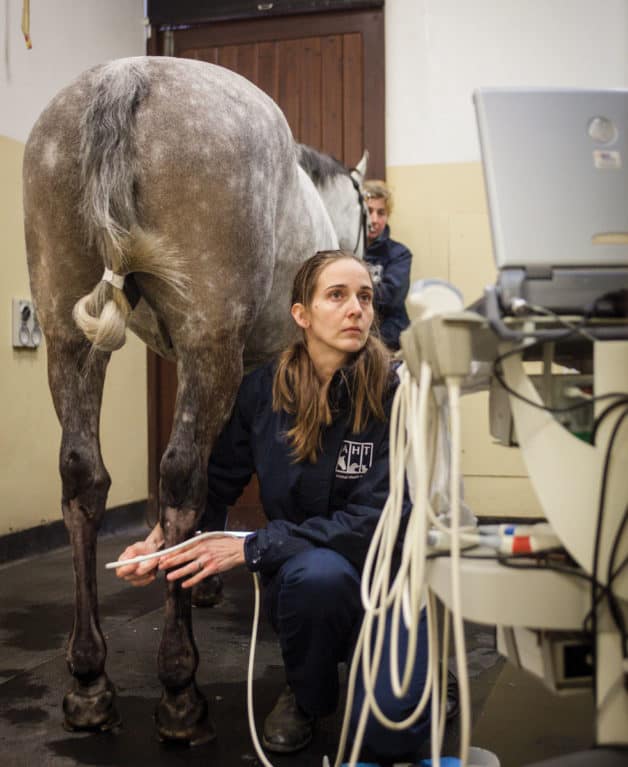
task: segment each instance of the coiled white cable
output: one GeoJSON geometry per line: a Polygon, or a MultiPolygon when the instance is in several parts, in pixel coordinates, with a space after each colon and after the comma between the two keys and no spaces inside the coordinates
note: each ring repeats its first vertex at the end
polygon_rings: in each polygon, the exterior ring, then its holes
{"type": "Polygon", "coordinates": [[[405,729],[414,724],[424,711],[437,678],[437,656],[436,617],[431,599],[427,603],[428,634],[433,651],[429,653],[426,680],[422,696],[414,710],[402,721],[392,721],[381,711],[374,693],[386,626],[386,611],[392,608],[391,668],[390,673],[396,691],[404,694],[410,681],[415,660],[421,609],[424,598],[424,585],[427,490],[429,482],[416,482],[419,489],[405,532],[400,566],[390,588],[386,588],[389,582],[393,558],[400,528],[406,466],[410,458],[417,462],[418,476],[426,479],[432,464],[427,446],[431,370],[427,365],[422,368],[421,384],[418,388],[405,367],[400,370],[400,381],[393,404],[390,433],[390,496],[383,510],[366,558],[362,580],[362,597],[365,615],[351,666],[345,714],[335,766],[340,766],[345,748],[358,668],[362,671],[365,696],[354,738],[349,764],[356,764],[370,711],[387,728],[396,730],[405,729]],[[404,660],[402,678],[399,679],[399,658],[397,652],[399,621],[402,614],[408,631],[408,651],[404,660]],[[407,440],[409,416],[416,412],[419,425],[418,434],[424,436],[424,440],[413,443],[407,440]],[[372,651],[374,623],[377,627],[372,651]]]}
{"type": "Polygon", "coordinates": [[[449,613],[446,609],[441,661],[442,675],[438,680],[439,651],[435,596],[426,590],[425,577],[428,527],[436,527],[449,537],[451,549],[452,622],[460,698],[461,719],[460,756],[462,764],[466,765],[470,738],[470,699],[460,591],[460,545],[465,542],[476,543],[477,538],[460,532],[460,380],[452,377],[446,381],[450,407],[451,457],[450,493],[451,503],[451,525],[447,526],[437,518],[429,503],[429,488],[434,465],[433,414],[430,406],[431,368],[423,361],[418,386],[405,367],[400,368],[400,383],[393,403],[390,432],[390,495],[379,520],[365,563],[362,580],[362,598],[365,614],[351,666],[343,724],[335,766],[340,767],[345,750],[358,670],[362,672],[365,695],[356,730],[348,764],[354,766],[358,760],[369,712],[384,726],[394,730],[405,729],[415,723],[424,710],[431,693],[431,736],[433,765],[439,767],[441,746],[446,722],[447,684],[447,656],[449,640],[449,613]],[[387,611],[391,610],[390,677],[394,693],[398,698],[407,693],[416,659],[421,608],[425,601],[427,608],[428,638],[428,663],[423,694],[413,712],[401,722],[392,721],[380,710],[374,690],[381,659],[387,611]],[[400,567],[391,583],[392,560],[400,526],[406,466],[412,471],[415,481],[413,504],[404,537],[400,567]],[[398,653],[401,615],[408,631],[406,658],[400,659],[398,653]]]}

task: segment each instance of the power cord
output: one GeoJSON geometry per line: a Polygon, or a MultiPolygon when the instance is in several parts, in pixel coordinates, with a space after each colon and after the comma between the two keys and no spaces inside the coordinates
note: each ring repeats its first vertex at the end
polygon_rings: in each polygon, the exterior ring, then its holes
{"type": "MultiPolygon", "coordinates": [[[[612,449],[622,424],[628,415],[628,408],[626,408],[614,424],[605,453],[601,482],[597,521],[594,542],[593,571],[593,578],[591,592],[591,614],[592,632],[595,638],[597,633],[598,577],[601,542],[601,538],[605,508],[612,449]]],[[[626,624],[622,612],[613,593],[610,581],[614,559],[619,542],[619,534],[624,530],[626,513],[624,513],[624,517],[616,534],[608,564],[607,575],[606,595],[613,620],[621,636],[623,657],[625,663],[628,652],[626,624]]],[[[597,665],[597,661],[594,665],[594,676],[597,665]]],[[[597,651],[594,646],[594,658],[597,651]]]]}
{"type": "MultiPolygon", "coordinates": [[[[493,363],[493,374],[503,389],[518,400],[538,409],[555,414],[566,413],[583,408],[590,407],[592,403],[609,399],[615,399],[619,403],[628,401],[628,392],[613,392],[590,397],[584,401],[561,407],[554,407],[539,403],[526,397],[508,385],[505,380],[501,366],[501,362],[511,356],[518,355],[546,342],[545,340],[541,339],[528,344],[523,344],[507,351],[496,357],[493,363]]],[[[571,335],[574,331],[570,331],[565,336],[571,335]]]]}

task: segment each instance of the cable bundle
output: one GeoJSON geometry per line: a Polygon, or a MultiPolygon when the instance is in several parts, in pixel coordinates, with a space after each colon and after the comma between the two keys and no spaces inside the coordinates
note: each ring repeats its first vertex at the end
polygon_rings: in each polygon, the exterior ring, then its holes
{"type": "Polygon", "coordinates": [[[362,672],[365,693],[349,761],[352,766],[357,762],[370,711],[384,727],[395,730],[405,729],[415,723],[425,710],[431,695],[431,735],[433,764],[438,766],[446,716],[447,651],[449,642],[449,612],[445,614],[440,686],[438,683],[439,646],[435,596],[426,589],[425,576],[428,547],[428,528],[434,527],[448,535],[451,541],[453,621],[461,704],[461,760],[465,763],[469,747],[470,725],[469,687],[460,599],[459,559],[460,555],[459,517],[460,511],[460,422],[459,409],[460,381],[456,378],[447,379],[452,442],[451,457],[451,526],[447,527],[435,515],[428,498],[434,455],[434,431],[435,410],[431,393],[432,372],[429,364],[422,362],[418,385],[404,365],[400,370],[400,383],[393,403],[390,434],[390,495],[382,513],[367,555],[362,580],[362,597],[365,615],[351,666],[344,720],[335,767],[340,767],[345,749],[358,672],[362,672]],[[378,672],[380,668],[387,614],[391,616],[391,641],[390,676],[394,694],[399,697],[406,695],[412,676],[417,650],[420,613],[424,604],[427,611],[429,652],[427,674],[423,693],[412,713],[402,721],[391,721],[378,705],[374,692],[378,672]],[[395,549],[401,528],[406,469],[412,478],[415,490],[412,509],[404,536],[400,565],[396,573],[392,572],[395,549]],[[405,659],[398,656],[400,622],[403,618],[408,634],[408,647],[405,659]]]}

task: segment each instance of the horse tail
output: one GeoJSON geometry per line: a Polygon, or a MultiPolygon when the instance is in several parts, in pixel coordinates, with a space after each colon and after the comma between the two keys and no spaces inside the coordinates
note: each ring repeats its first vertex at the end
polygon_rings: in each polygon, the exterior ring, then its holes
{"type": "Polygon", "coordinates": [[[147,75],[140,62],[119,61],[105,65],[96,75],[92,96],[80,123],[80,153],[81,213],[86,230],[88,244],[97,250],[105,268],[103,278],[90,293],[78,300],[73,309],[73,319],[95,348],[109,352],[121,347],[126,339],[126,326],[132,308],[124,291],[124,277],[134,272],[142,272],[154,275],[170,285],[179,295],[184,295],[187,283],[179,256],[170,248],[162,237],[143,229],[138,223],[135,199],[135,186],[140,164],[137,150],[135,114],[140,103],[150,90],[147,75]]]}

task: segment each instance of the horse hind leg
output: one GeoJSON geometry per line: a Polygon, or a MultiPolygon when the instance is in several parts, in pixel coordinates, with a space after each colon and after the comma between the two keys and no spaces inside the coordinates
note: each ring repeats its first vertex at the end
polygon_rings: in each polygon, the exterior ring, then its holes
{"type": "Polygon", "coordinates": [[[115,689],[104,671],[107,652],[98,617],[96,566],[96,539],[105,508],[110,479],[102,460],[99,442],[99,419],[104,379],[109,355],[98,352],[88,356],[89,344],[84,340],[69,340],[47,336],[49,382],[55,406],[62,428],[62,440],[60,454],[60,472],[62,480],[62,503],[63,517],[72,545],[75,589],[75,611],[73,628],[69,640],[66,658],[73,681],[63,700],[64,726],[70,730],[108,730],[120,722],[116,708],[115,689]]]}
{"type": "MultiPolygon", "coordinates": [[[[167,547],[193,535],[205,504],[207,463],[212,444],[228,415],[242,374],[242,345],[234,342],[224,345],[220,353],[196,349],[191,352],[179,352],[178,389],[171,438],[162,458],[160,496],[161,520],[167,547]]],[[[178,582],[168,582],[164,630],[158,656],[159,677],[163,687],[163,693],[156,711],[158,734],[162,739],[184,741],[193,745],[213,739],[216,733],[208,717],[207,703],[194,680],[199,657],[192,630],[191,611],[191,589],[182,589],[178,582]]]]}

